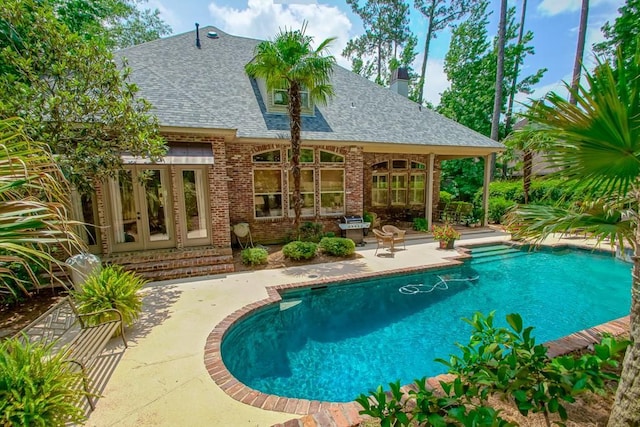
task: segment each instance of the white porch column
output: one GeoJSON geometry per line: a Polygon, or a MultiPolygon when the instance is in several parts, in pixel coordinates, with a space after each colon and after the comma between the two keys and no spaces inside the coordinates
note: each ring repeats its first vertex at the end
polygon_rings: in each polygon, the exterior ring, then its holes
{"type": "Polygon", "coordinates": [[[435,154],[430,153],[428,158],[427,171],[425,202],[426,207],[425,212],[426,219],[427,223],[427,229],[431,231],[433,214],[434,177],[434,168],[435,154]]]}
{"type": "Polygon", "coordinates": [[[482,205],[484,214],[483,216],[482,225],[487,227],[488,221],[488,213],[489,191],[489,184],[491,180],[492,155],[485,156],[484,169],[483,195],[482,205]]]}

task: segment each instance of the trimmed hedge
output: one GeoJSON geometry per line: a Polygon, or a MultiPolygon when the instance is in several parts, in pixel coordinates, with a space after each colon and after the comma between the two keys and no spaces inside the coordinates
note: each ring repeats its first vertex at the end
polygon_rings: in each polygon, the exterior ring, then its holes
{"type": "Polygon", "coordinates": [[[268,255],[268,251],[263,248],[247,248],[241,251],[242,263],[246,265],[250,265],[252,266],[259,265],[267,263],[268,255]]]}
{"type": "Polygon", "coordinates": [[[511,207],[517,204],[514,201],[506,199],[503,197],[494,197],[489,199],[488,216],[489,221],[497,224],[501,223],[503,217],[511,207]]]}
{"type": "Polygon", "coordinates": [[[282,250],[285,257],[295,260],[312,259],[316,254],[318,245],[313,242],[293,241],[284,246],[282,250]]]}
{"type": "Polygon", "coordinates": [[[355,253],[355,244],[353,240],[347,238],[335,237],[324,237],[320,242],[319,246],[322,251],[334,256],[342,257],[346,257],[351,255],[355,253]]]}

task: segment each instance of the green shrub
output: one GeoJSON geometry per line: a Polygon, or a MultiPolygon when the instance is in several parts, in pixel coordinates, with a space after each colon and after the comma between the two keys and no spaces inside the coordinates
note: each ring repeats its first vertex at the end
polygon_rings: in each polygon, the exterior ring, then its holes
{"type": "Polygon", "coordinates": [[[440,191],[439,194],[440,199],[439,199],[441,203],[446,204],[450,203],[453,199],[453,195],[450,193],[446,191],[440,191]]]}
{"type": "Polygon", "coordinates": [[[246,265],[250,265],[253,266],[257,265],[266,264],[268,257],[268,253],[266,249],[262,248],[247,248],[241,251],[242,263],[246,265]]]}
{"type": "Polygon", "coordinates": [[[324,237],[330,237],[328,238],[336,237],[336,236],[335,232],[329,231],[324,234],[324,237]]]}
{"type": "MultiPolygon", "coordinates": [[[[138,318],[142,308],[142,299],[139,291],[148,281],[133,272],[124,270],[122,266],[112,265],[104,268],[98,273],[89,276],[80,290],[72,293],[80,313],[89,313],[109,309],[117,309],[122,314],[124,324],[130,326],[138,318]]],[[[116,315],[109,313],[87,319],[89,324],[95,324],[109,320],[116,315]]]]}
{"type": "Polygon", "coordinates": [[[69,424],[81,424],[84,420],[84,412],[77,403],[86,395],[79,385],[82,373],[70,371],[68,362],[64,362],[62,353],[50,355],[51,345],[45,346],[35,343],[24,342],[16,337],[0,342],[0,425],[7,426],[62,426],[69,424]]]}
{"type": "Polygon", "coordinates": [[[349,256],[355,253],[355,244],[353,240],[347,238],[335,237],[332,238],[326,237],[321,240],[319,245],[320,249],[329,254],[334,256],[343,257],[349,256]]]}
{"type": "Polygon", "coordinates": [[[497,197],[489,199],[489,207],[488,212],[489,220],[495,223],[499,224],[504,216],[510,208],[514,206],[516,203],[510,200],[508,200],[502,197],[497,197]]]}
{"type": "Polygon", "coordinates": [[[413,229],[417,231],[426,232],[428,231],[428,226],[426,218],[418,217],[414,218],[413,219],[413,229]]]}
{"type": "Polygon", "coordinates": [[[363,221],[366,222],[372,223],[373,221],[373,216],[372,214],[368,212],[364,212],[363,215],[363,221]]]}
{"type": "Polygon", "coordinates": [[[319,242],[322,237],[323,227],[321,223],[308,222],[304,222],[299,229],[299,240],[303,241],[312,242],[319,242]]]}
{"type": "Polygon", "coordinates": [[[310,259],[314,257],[316,253],[318,244],[311,242],[293,241],[284,246],[282,250],[285,257],[292,258],[290,259],[297,260],[310,259]]]}

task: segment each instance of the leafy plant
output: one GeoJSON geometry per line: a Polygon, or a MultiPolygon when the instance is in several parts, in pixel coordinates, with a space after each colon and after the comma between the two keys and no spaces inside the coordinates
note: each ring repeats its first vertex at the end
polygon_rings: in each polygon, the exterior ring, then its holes
{"type": "Polygon", "coordinates": [[[449,361],[439,360],[449,368],[449,372],[458,376],[465,384],[469,384],[473,395],[484,399],[495,394],[513,401],[521,414],[527,416],[529,412],[544,414],[546,422],[550,426],[549,414],[557,413],[563,421],[567,420],[567,413],[563,403],[575,401],[575,396],[586,391],[597,392],[604,391],[605,380],[618,380],[617,376],[603,368],[617,365],[617,359],[623,354],[629,342],[625,341],[618,341],[611,337],[606,337],[595,347],[594,354],[584,355],[578,358],[569,355],[551,359],[547,354],[547,348],[541,344],[537,344],[531,334],[534,327],[523,327],[522,317],[516,313],[505,316],[510,329],[494,326],[494,312],[486,316],[476,312],[471,319],[463,319],[474,328],[469,343],[465,345],[457,344],[463,355],[451,356],[449,361]]]}
{"type": "Polygon", "coordinates": [[[76,387],[82,381],[80,372],[70,372],[68,363],[64,361],[62,353],[51,354],[51,345],[45,346],[19,338],[11,338],[0,343],[0,424],[4,426],[64,426],[69,423],[80,424],[84,421],[84,411],[76,404],[85,394],[81,387],[76,387]]]}
{"type": "Polygon", "coordinates": [[[604,336],[599,344],[595,344],[593,354],[585,354],[579,357],[570,355],[549,359],[545,345],[537,344],[532,336],[532,327],[525,327],[519,314],[509,314],[506,318],[510,329],[493,326],[494,312],[487,316],[477,313],[470,319],[464,319],[473,329],[469,344],[458,344],[462,354],[450,356],[450,361],[438,360],[449,368],[449,373],[455,375],[454,380],[439,382],[443,393],[436,393],[428,387],[425,378],[415,381],[411,391],[405,393],[401,390],[399,381],[390,384],[390,391],[385,391],[381,386],[367,395],[362,394],[355,399],[364,409],[359,412],[381,420],[381,426],[407,426],[422,425],[445,426],[509,426],[513,425],[500,417],[500,411],[490,407],[487,402],[490,396],[496,396],[514,403],[521,414],[525,416],[531,412],[542,412],[550,426],[549,413],[558,413],[562,421],[568,418],[563,402],[573,402],[576,395],[587,391],[603,392],[607,381],[615,381],[619,378],[607,368],[617,366],[629,343],[625,340],[620,341],[610,336],[604,336]]]}
{"type": "Polygon", "coordinates": [[[434,239],[438,241],[444,241],[449,242],[449,241],[458,239],[461,237],[460,233],[455,230],[450,224],[444,224],[442,227],[435,224],[432,227],[432,231],[434,239]]]}
{"type": "Polygon", "coordinates": [[[247,248],[241,251],[241,255],[243,264],[252,266],[257,265],[266,264],[268,257],[268,251],[263,248],[247,248]]]}
{"type": "Polygon", "coordinates": [[[315,242],[319,242],[322,237],[323,227],[321,223],[308,222],[304,222],[300,227],[299,232],[299,240],[304,241],[315,242]]]}
{"type": "Polygon", "coordinates": [[[325,237],[320,241],[319,248],[323,251],[334,256],[344,257],[352,255],[355,253],[355,244],[353,240],[345,238],[337,237],[329,238],[331,237],[325,237]]]}
{"type": "Polygon", "coordinates": [[[489,220],[495,223],[499,224],[502,220],[505,215],[516,203],[510,200],[500,197],[497,197],[489,199],[489,205],[488,212],[489,220]]]}
{"type": "Polygon", "coordinates": [[[426,218],[420,217],[415,217],[417,218],[413,218],[412,223],[413,221],[413,229],[417,231],[426,232],[428,231],[428,226],[426,218]]]}
{"type": "Polygon", "coordinates": [[[293,241],[284,246],[282,250],[285,257],[292,258],[290,259],[297,260],[310,259],[314,257],[317,251],[318,244],[311,242],[293,241]]]}
{"type": "MultiPolygon", "coordinates": [[[[82,315],[108,309],[117,309],[122,314],[124,324],[130,326],[137,320],[142,309],[142,298],[139,292],[148,281],[131,271],[125,271],[122,266],[112,265],[106,267],[99,272],[88,277],[80,290],[72,293],[77,305],[78,310],[82,315]]],[[[88,324],[96,324],[111,319],[114,314],[110,313],[105,313],[88,319],[88,324]]]]}
{"type": "Polygon", "coordinates": [[[46,144],[33,141],[26,136],[22,128],[22,121],[15,119],[0,120],[0,218],[0,283],[0,300],[7,298],[16,299],[20,294],[28,295],[30,287],[38,282],[38,271],[51,271],[53,266],[62,264],[58,259],[77,251],[84,251],[84,245],[72,226],[78,225],[68,219],[66,206],[70,206],[69,195],[71,191],[46,144]],[[63,256],[52,256],[55,249],[59,250],[63,256]]]}

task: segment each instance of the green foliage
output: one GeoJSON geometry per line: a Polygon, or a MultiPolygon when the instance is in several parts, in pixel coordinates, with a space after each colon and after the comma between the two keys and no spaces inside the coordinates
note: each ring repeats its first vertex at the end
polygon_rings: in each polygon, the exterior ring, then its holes
{"type": "Polygon", "coordinates": [[[331,255],[341,257],[346,257],[355,254],[355,244],[353,240],[345,238],[337,237],[325,237],[320,241],[319,248],[323,251],[331,255]]]}
{"type": "Polygon", "coordinates": [[[58,163],[69,180],[84,193],[93,189],[93,180],[113,176],[122,166],[121,154],[125,153],[157,160],[165,153],[165,147],[160,135],[157,120],[151,113],[151,105],[139,96],[138,88],[128,82],[129,69],[120,69],[121,64],[98,38],[86,39],[72,31],[61,21],[50,3],[33,0],[5,0],[0,12],[0,57],[0,91],[3,95],[0,105],[0,117],[23,117],[25,131],[31,138],[46,142],[58,157],[58,163]]]}
{"type": "Polygon", "coordinates": [[[450,193],[446,191],[441,190],[439,193],[440,202],[444,203],[445,204],[449,204],[453,199],[453,195],[450,193]]]}
{"type": "Polygon", "coordinates": [[[171,28],[159,17],[159,10],[142,9],[138,7],[140,3],[132,0],[77,0],[73,1],[53,0],[50,3],[61,21],[65,23],[71,31],[89,40],[99,38],[105,42],[110,48],[123,48],[154,40],[171,33],[171,28]]]}
{"type": "Polygon", "coordinates": [[[30,140],[24,133],[20,120],[16,119],[0,120],[0,218],[0,266],[0,301],[12,300],[21,295],[27,295],[32,287],[38,283],[38,272],[43,271],[51,271],[52,267],[62,264],[59,260],[74,251],[84,251],[84,245],[73,227],[76,223],[67,219],[70,189],[68,183],[57,166],[53,156],[45,144],[30,140]],[[57,247],[60,252],[56,256],[52,256],[57,247]]]}
{"type": "Polygon", "coordinates": [[[638,48],[638,42],[640,39],[640,27],[638,24],[640,21],[640,3],[636,0],[626,0],[624,5],[618,9],[619,14],[612,25],[608,20],[601,29],[605,37],[605,40],[594,45],[594,51],[613,61],[616,59],[616,50],[620,49],[625,67],[633,62],[633,58],[638,48]]]}
{"type": "MultiPolygon", "coordinates": [[[[72,292],[79,312],[85,314],[108,309],[116,309],[122,314],[124,324],[130,326],[137,320],[142,310],[142,298],[139,292],[148,281],[131,271],[125,271],[122,266],[111,265],[102,269],[99,273],[91,275],[87,278],[80,291],[72,292]]],[[[89,324],[95,324],[113,319],[114,313],[106,313],[90,318],[89,324]]]]}
{"type": "Polygon", "coordinates": [[[415,217],[417,218],[413,218],[412,223],[413,221],[413,229],[417,231],[426,232],[428,231],[428,226],[426,218],[420,217],[415,217]]]}
{"type": "MultiPolygon", "coordinates": [[[[573,185],[560,178],[546,179],[537,179],[531,182],[529,202],[531,203],[548,205],[567,204],[582,199],[583,192],[582,187],[573,185]]],[[[511,180],[507,181],[494,181],[489,184],[489,199],[501,197],[519,204],[524,203],[524,197],[523,184],[521,180],[511,180]]],[[[474,204],[480,206],[482,199],[482,190],[475,193],[474,204]]]]}
{"type": "Polygon", "coordinates": [[[482,188],[484,181],[484,162],[476,159],[457,159],[455,160],[447,160],[442,162],[441,187],[441,193],[444,192],[451,194],[456,199],[462,201],[471,201],[478,190],[482,188]]]}
{"type": "Polygon", "coordinates": [[[455,374],[465,383],[470,385],[472,394],[485,399],[489,394],[511,399],[521,414],[527,416],[529,412],[545,414],[545,419],[551,413],[557,413],[563,421],[568,418],[563,402],[574,402],[575,396],[586,391],[603,393],[606,380],[618,380],[617,376],[605,368],[616,365],[630,342],[617,340],[606,336],[597,347],[593,354],[586,354],[580,357],[564,356],[553,359],[548,357],[546,347],[541,344],[536,344],[532,334],[533,327],[524,327],[522,318],[517,314],[508,314],[506,318],[509,328],[493,326],[494,312],[486,316],[476,312],[471,319],[464,319],[473,329],[469,343],[465,345],[458,344],[462,356],[451,356],[449,361],[441,361],[449,368],[449,372],[455,374]]]}
{"type": "Polygon", "coordinates": [[[416,55],[414,49],[416,41],[409,28],[409,5],[402,0],[367,1],[363,4],[357,0],[347,0],[354,13],[362,18],[362,25],[365,30],[364,34],[349,41],[341,54],[352,61],[352,71],[367,78],[374,78],[377,83],[384,86],[388,85],[391,75],[391,71],[400,65],[405,66],[410,65],[416,55]],[[397,50],[404,50],[398,61],[397,50]],[[381,43],[381,39],[386,41],[381,43]],[[405,49],[408,45],[410,49],[405,49]]]}
{"type": "Polygon", "coordinates": [[[268,259],[268,253],[266,249],[262,248],[247,248],[241,251],[241,255],[243,264],[253,266],[257,265],[266,264],[268,259]]]}
{"type": "Polygon", "coordinates": [[[363,215],[363,221],[366,222],[372,223],[374,218],[372,214],[368,212],[364,212],[363,215]]]}
{"type": "Polygon", "coordinates": [[[519,314],[511,314],[506,317],[508,328],[494,326],[494,313],[485,316],[477,312],[471,319],[463,319],[473,327],[469,344],[457,344],[462,354],[450,356],[449,361],[438,360],[446,365],[455,378],[448,382],[440,381],[443,393],[436,393],[426,384],[426,379],[414,380],[413,389],[405,394],[401,389],[399,381],[390,384],[389,392],[380,387],[366,395],[362,394],[355,399],[364,408],[360,413],[380,420],[382,426],[413,426],[417,425],[450,426],[514,426],[500,417],[500,412],[488,406],[488,398],[493,395],[513,403],[521,414],[543,412],[547,418],[550,413],[558,413],[563,421],[568,417],[563,402],[573,402],[576,395],[586,392],[603,392],[607,381],[616,381],[617,377],[609,368],[617,366],[630,341],[619,341],[610,336],[604,336],[600,343],[595,345],[593,354],[578,356],[563,356],[552,359],[548,357],[546,347],[536,343],[531,334],[533,327],[525,327],[519,314]]]}
{"type": "Polygon", "coordinates": [[[324,237],[328,237],[331,238],[336,237],[335,233],[331,231],[324,233],[324,237]]]}
{"type": "Polygon", "coordinates": [[[284,256],[290,258],[294,260],[304,260],[313,258],[316,254],[318,245],[316,243],[312,242],[293,241],[285,245],[282,249],[284,256]]]}
{"type": "Polygon", "coordinates": [[[503,218],[512,207],[516,205],[516,203],[510,200],[500,197],[489,198],[488,216],[489,221],[498,224],[502,223],[503,218]]]}
{"type": "MultiPolygon", "coordinates": [[[[494,100],[497,62],[495,44],[490,42],[488,36],[488,2],[484,0],[473,3],[466,19],[453,30],[449,49],[445,57],[445,71],[451,84],[449,88],[443,92],[438,111],[448,117],[486,136],[490,136],[491,126],[491,116],[494,100]]],[[[529,31],[525,32],[521,44],[517,43],[519,25],[515,21],[515,8],[508,8],[505,40],[503,87],[512,90],[511,82],[516,78],[516,61],[522,64],[526,56],[534,53],[531,44],[534,35],[529,31]]],[[[518,93],[531,93],[531,87],[539,82],[546,70],[542,68],[533,74],[517,80],[514,90],[518,93]]],[[[502,98],[501,111],[505,111],[506,103],[510,93],[506,92],[502,98]]]]}
{"type": "Polygon", "coordinates": [[[323,235],[323,225],[320,223],[309,222],[305,222],[300,226],[299,233],[299,240],[304,241],[319,242],[323,235]]]}
{"type": "Polygon", "coordinates": [[[63,353],[51,354],[51,345],[45,346],[35,343],[29,343],[28,339],[10,338],[0,343],[0,424],[4,426],[63,426],[70,424],[81,424],[84,420],[84,411],[77,404],[85,393],[78,386],[81,380],[81,372],[74,373],[68,369],[70,365],[63,360],[63,353]]]}

